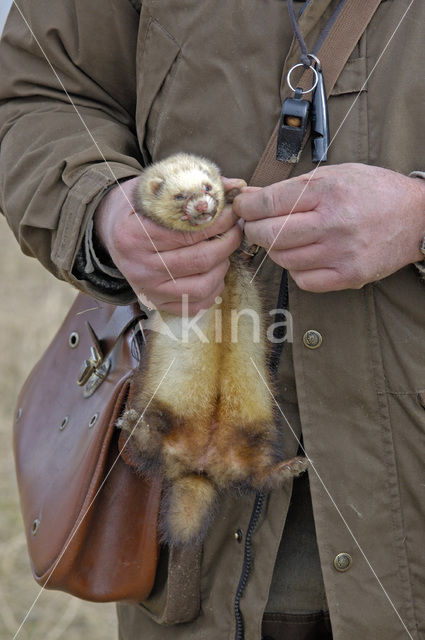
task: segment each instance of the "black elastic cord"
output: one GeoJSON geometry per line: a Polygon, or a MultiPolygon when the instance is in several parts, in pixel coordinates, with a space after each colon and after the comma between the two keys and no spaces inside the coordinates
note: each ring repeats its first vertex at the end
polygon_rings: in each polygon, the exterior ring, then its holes
{"type": "Polygon", "coordinates": [[[308,49],[299,27],[294,8],[293,0],[287,0],[287,5],[292,29],[297,40],[301,51],[300,59],[302,64],[307,68],[311,65],[311,61],[308,55],[308,49]]]}
{"type": "MultiPolygon", "coordinates": [[[[296,16],[293,0],[287,0],[287,4],[289,16],[292,28],[299,45],[301,53],[300,60],[303,65],[307,68],[310,67],[312,61],[308,54],[309,54],[307,46],[300,30],[296,16]]],[[[328,35],[339,14],[346,2],[346,0],[341,0],[330,18],[320,34],[314,46],[310,52],[315,55],[317,54],[328,35]]]]}

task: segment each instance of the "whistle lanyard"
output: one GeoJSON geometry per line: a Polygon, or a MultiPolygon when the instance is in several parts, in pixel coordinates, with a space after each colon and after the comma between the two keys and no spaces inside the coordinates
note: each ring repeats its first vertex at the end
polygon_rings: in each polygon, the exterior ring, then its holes
{"type": "MultiPolygon", "coordinates": [[[[312,143],[312,161],[315,163],[327,161],[327,151],[329,144],[329,127],[326,94],[321,65],[316,55],[323,44],[346,1],[341,0],[320,34],[310,53],[299,28],[294,7],[293,0],[287,0],[289,17],[293,31],[300,48],[300,61],[290,69],[287,75],[287,82],[294,94],[292,98],[288,98],[283,102],[279,126],[276,157],[278,161],[293,163],[297,163],[301,154],[302,144],[308,125],[311,121],[312,143]],[[298,67],[310,68],[314,75],[314,80],[311,88],[303,91],[300,87],[294,88],[291,83],[292,72],[298,67]],[[313,91],[312,101],[305,100],[302,96],[313,91]]],[[[309,3],[315,0],[309,0],[303,7],[303,11],[309,3]]]]}

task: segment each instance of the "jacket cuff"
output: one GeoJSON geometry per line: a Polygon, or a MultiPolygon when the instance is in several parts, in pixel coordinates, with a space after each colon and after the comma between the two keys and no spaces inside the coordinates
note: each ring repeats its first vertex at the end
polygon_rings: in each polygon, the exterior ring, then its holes
{"type": "Polygon", "coordinates": [[[80,253],[88,224],[91,220],[98,205],[107,190],[119,181],[132,178],[140,174],[134,168],[116,163],[103,163],[87,169],[69,191],[62,208],[58,227],[52,248],[51,259],[57,265],[61,277],[82,291],[101,300],[115,304],[128,304],[135,301],[136,296],[127,282],[120,279],[112,285],[110,280],[105,281],[101,272],[95,270],[91,273],[85,273],[84,257],[80,253]]]}
{"type": "Polygon", "coordinates": [[[109,256],[105,255],[97,239],[93,224],[93,218],[91,218],[88,223],[81,246],[76,256],[72,271],[72,275],[76,277],[79,281],[85,281],[96,289],[99,294],[116,296],[118,294],[126,294],[131,295],[131,288],[125,278],[112,262],[109,256]]]}
{"type": "MultiPolygon", "coordinates": [[[[424,260],[420,261],[414,263],[416,268],[417,268],[423,279],[424,278],[425,280],[425,258],[424,256],[424,260]]],[[[415,177],[425,179],[425,172],[421,171],[414,171],[409,174],[409,177],[415,177]]],[[[425,242],[425,237],[424,240],[425,242]]]]}

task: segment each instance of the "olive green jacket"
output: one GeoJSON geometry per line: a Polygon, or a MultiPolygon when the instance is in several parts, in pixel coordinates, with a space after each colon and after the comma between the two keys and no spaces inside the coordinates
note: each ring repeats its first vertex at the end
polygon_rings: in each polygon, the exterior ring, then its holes
{"type": "MultiPolygon", "coordinates": [[[[137,0],[67,0],[22,0],[18,3],[29,26],[13,7],[0,46],[1,207],[25,252],[36,257],[55,274],[92,293],[89,283],[77,282],[70,272],[87,222],[106,188],[116,180],[137,175],[143,164],[179,150],[201,153],[217,161],[226,176],[249,179],[278,119],[288,67],[298,60],[297,46],[292,43],[284,0],[160,0],[144,0],[141,12],[137,0]]],[[[319,551],[335,640],[425,638],[425,293],[418,272],[412,266],[359,290],[320,294],[306,293],[290,282],[290,305],[294,323],[293,354],[304,444],[312,463],[310,481],[319,551]],[[310,329],[320,333],[323,341],[317,350],[304,346],[303,335],[310,329]],[[333,559],[340,553],[350,554],[353,562],[347,572],[336,571],[333,559]]],[[[424,167],[425,47],[424,43],[425,3],[416,0],[397,29],[410,0],[384,0],[338,80],[329,101],[331,134],[338,132],[329,152],[329,163],[360,162],[388,167],[406,174],[424,167]]],[[[250,495],[224,501],[202,549],[163,556],[152,598],[139,606],[120,605],[121,639],[232,640],[235,636],[234,602],[244,561],[244,540],[255,501],[250,495]]],[[[260,640],[260,627],[291,492],[290,486],[268,495],[253,536],[253,567],[240,604],[247,640],[260,640]]],[[[313,44],[336,0],[312,0],[299,21],[309,44],[313,44]]],[[[269,260],[260,271],[273,309],[281,271],[269,260]]],[[[296,174],[312,169],[308,148],[296,169],[296,174]]],[[[286,426],[288,456],[296,451],[297,443],[286,426]]]]}

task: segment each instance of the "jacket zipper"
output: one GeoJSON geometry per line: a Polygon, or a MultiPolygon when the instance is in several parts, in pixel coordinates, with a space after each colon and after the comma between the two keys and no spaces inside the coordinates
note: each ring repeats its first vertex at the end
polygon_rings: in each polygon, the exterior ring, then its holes
{"type": "Polygon", "coordinates": [[[236,629],[235,640],[244,640],[244,624],[242,615],[240,609],[240,601],[243,595],[250,572],[252,563],[252,553],[251,542],[253,533],[260,517],[264,501],[264,493],[261,492],[257,493],[253,508],[245,539],[244,558],[242,570],[235,598],[234,605],[236,624],[236,629]]]}

